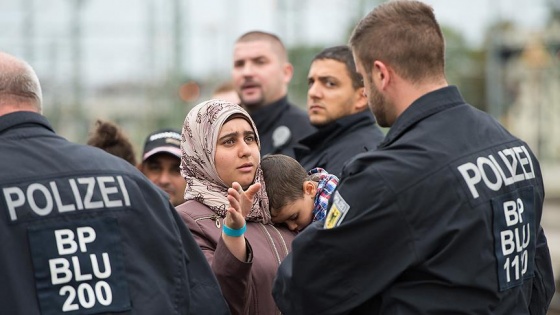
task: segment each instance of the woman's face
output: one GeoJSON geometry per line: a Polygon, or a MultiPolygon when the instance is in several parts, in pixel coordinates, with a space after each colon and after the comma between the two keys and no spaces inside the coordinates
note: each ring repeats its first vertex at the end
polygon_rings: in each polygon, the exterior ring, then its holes
{"type": "Polygon", "coordinates": [[[257,143],[256,135],[248,122],[242,118],[234,118],[225,123],[222,127],[219,133],[216,147],[215,158],[215,164],[218,175],[229,188],[233,182],[237,182],[245,189],[253,182],[257,168],[260,162],[260,152],[257,143]]]}

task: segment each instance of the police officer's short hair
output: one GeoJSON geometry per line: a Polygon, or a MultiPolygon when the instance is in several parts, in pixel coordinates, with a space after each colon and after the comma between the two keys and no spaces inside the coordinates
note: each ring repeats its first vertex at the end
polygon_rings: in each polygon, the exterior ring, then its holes
{"type": "Polygon", "coordinates": [[[278,55],[279,58],[283,61],[288,61],[288,54],[286,49],[281,39],[277,35],[267,32],[255,30],[251,31],[245,33],[239,37],[236,41],[236,43],[258,41],[266,41],[270,42],[278,55]]]}
{"type": "Polygon", "coordinates": [[[351,49],[345,45],[338,46],[330,47],[324,49],[315,56],[312,61],[313,62],[317,60],[330,59],[338,61],[345,64],[347,72],[350,77],[352,81],[352,85],[355,90],[364,87],[362,76],[357,72],[351,49]]]}
{"type": "Polygon", "coordinates": [[[294,159],[283,154],[265,155],[261,161],[261,166],[266,186],[266,190],[269,200],[269,205],[271,212],[277,211],[291,202],[303,197],[303,182],[308,179],[308,175],[305,169],[294,159]]]}
{"type": "Polygon", "coordinates": [[[8,54],[0,51],[0,57],[4,59],[4,62],[0,63],[0,94],[2,97],[0,100],[0,105],[4,102],[12,102],[29,104],[36,108],[38,112],[42,112],[42,90],[37,75],[31,66],[26,62],[8,54]]]}

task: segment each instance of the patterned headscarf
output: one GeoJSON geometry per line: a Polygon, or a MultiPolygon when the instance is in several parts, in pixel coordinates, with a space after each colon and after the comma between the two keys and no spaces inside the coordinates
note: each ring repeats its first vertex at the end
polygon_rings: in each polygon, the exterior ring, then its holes
{"type": "MultiPolygon", "coordinates": [[[[256,136],[260,148],[260,142],[256,127],[247,112],[239,105],[221,100],[213,99],[199,104],[189,111],[185,119],[182,131],[181,149],[182,153],[181,162],[181,173],[187,182],[187,187],[185,193],[185,200],[196,200],[204,204],[221,217],[225,216],[229,203],[227,199],[227,186],[220,178],[217,172],[214,159],[219,132],[227,119],[233,115],[239,115],[249,122],[256,136]]],[[[261,168],[259,164],[253,183],[260,182],[261,188],[255,197],[252,208],[246,219],[247,221],[262,222],[266,224],[270,222],[269,204],[261,168]]]]}

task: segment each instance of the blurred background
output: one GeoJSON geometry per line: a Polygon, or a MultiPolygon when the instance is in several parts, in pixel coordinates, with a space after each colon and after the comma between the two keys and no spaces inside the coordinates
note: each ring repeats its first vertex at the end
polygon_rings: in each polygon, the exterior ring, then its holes
{"type": "MultiPolygon", "coordinates": [[[[184,118],[190,108],[209,97],[214,88],[231,77],[233,42],[244,32],[257,29],[275,33],[285,42],[295,70],[289,93],[290,100],[302,107],[306,105],[307,74],[312,57],[324,47],[345,44],[356,22],[382,1],[367,0],[110,0],[0,0],[0,49],[26,60],[35,68],[42,83],[44,96],[44,112],[58,133],[75,142],[84,143],[95,120],[99,118],[116,122],[131,139],[139,153],[146,135],[160,126],[180,129],[184,118]]],[[[459,87],[468,102],[494,116],[514,134],[527,141],[538,156],[543,168],[547,198],[543,222],[549,238],[555,267],[560,267],[560,0],[424,0],[432,5],[445,34],[448,82],[459,87]]]]}

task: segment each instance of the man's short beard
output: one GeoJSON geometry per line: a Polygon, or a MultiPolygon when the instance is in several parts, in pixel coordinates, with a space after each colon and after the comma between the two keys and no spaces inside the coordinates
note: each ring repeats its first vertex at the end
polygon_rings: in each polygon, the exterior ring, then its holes
{"type": "Polygon", "coordinates": [[[259,109],[265,105],[264,95],[259,100],[248,103],[242,98],[241,99],[241,103],[246,110],[250,113],[251,112],[259,109]]]}

